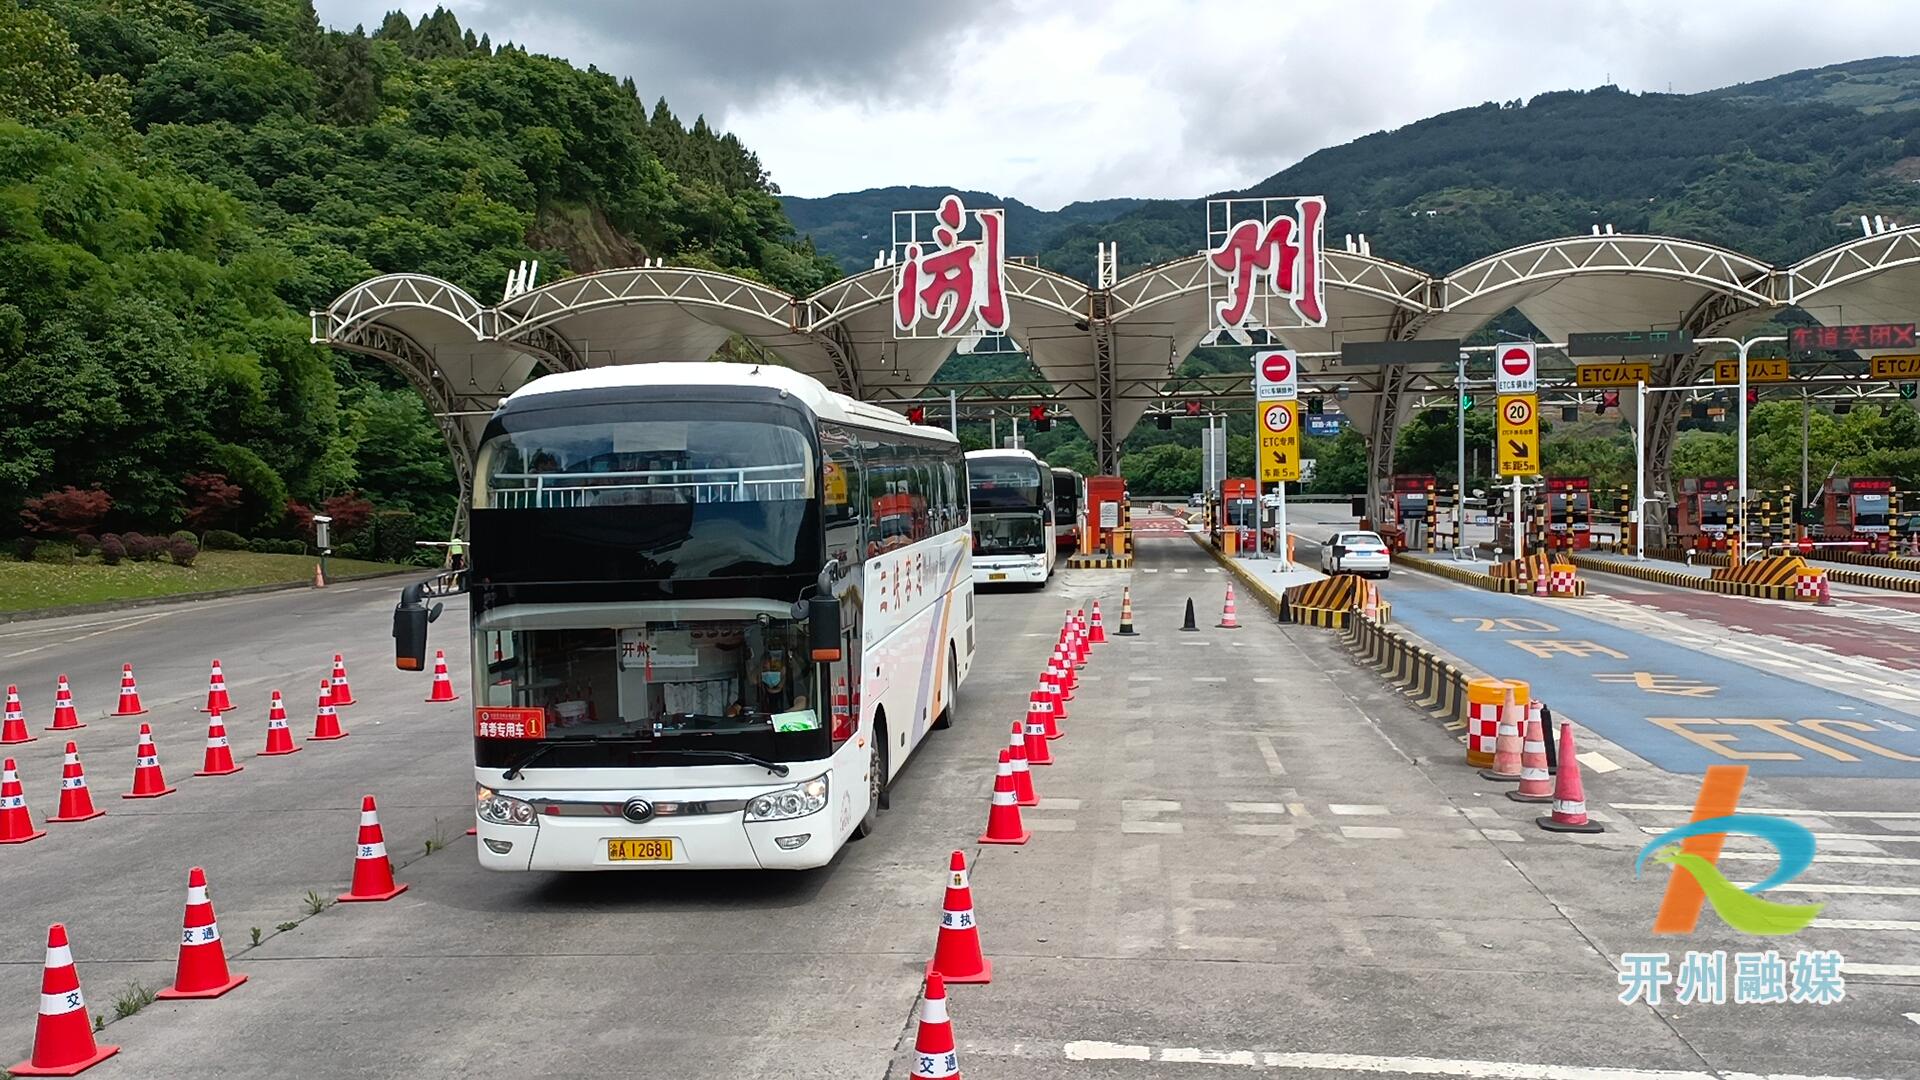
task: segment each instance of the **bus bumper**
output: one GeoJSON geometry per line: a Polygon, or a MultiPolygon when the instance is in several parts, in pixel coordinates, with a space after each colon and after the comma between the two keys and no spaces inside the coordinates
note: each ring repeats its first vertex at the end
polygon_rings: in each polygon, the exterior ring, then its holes
{"type": "Polygon", "coordinates": [[[1046,571],[1044,557],[1023,557],[1016,559],[977,556],[973,557],[972,570],[973,581],[976,586],[1000,585],[1019,583],[1040,584],[1046,581],[1046,571]]]}

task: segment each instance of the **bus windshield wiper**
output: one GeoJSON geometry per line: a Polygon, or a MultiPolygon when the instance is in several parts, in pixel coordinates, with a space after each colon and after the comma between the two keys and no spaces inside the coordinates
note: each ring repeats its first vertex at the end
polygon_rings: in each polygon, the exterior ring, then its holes
{"type": "MultiPolygon", "coordinates": [[[[523,770],[551,750],[564,745],[642,743],[654,742],[654,737],[648,733],[611,735],[571,736],[565,739],[543,742],[507,768],[501,778],[505,780],[513,780],[523,775],[523,770]]],[[[731,750],[650,748],[636,752],[726,759],[761,767],[778,777],[785,778],[791,772],[788,766],[749,754],[731,750]]]]}
{"type": "Polygon", "coordinates": [[[654,748],[638,752],[648,753],[671,754],[698,757],[720,758],[758,766],[778,777],[784,778],[790,774],[789,766],[752,755],[736,751],[708,749],[682,749],[654,748]]]}

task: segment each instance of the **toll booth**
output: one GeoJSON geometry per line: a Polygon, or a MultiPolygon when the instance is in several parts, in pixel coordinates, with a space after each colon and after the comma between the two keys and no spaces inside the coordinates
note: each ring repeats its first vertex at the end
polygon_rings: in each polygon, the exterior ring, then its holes
{"type": "Polygon", "coordinates": [[[1546,482],[1546,545],[1549,549],[1568,550],[1588,550],[1592,544],[1592,502],[1590,477],[1547,477],[1546,482]]]}
{"type": "Polygon", "coordinates": [[[1435,477],[1431,475],[1394,475],[1386,509],[1381,516],[1380,533],[1395,553],[1426,546],[1432,519],[1435,477]]]}
{"type": "Polygon", "coordinates": [[[1258,482],[1250,478],[1229,478],[1222,481],[1213,520],[1213,537],[1217,548],[1230,553],[1254,547],[1254,530],[1259,527],[1258,482]]]}
{"type": "Polygon", "coordinates": [[[1886,478],[1829,478],[1823,486],[1820,498],[1821,512],[1819,531],[1822,542],[1851,544],[1854,551],[1884,553],[1890,549],[1891,529],[1895,514],[1895,494],[1893,480],[1886,478]]]}
{"type": "Polygon", "coordinates": [[[1673,523],[1677,546],[1683,550],[1727,551],[1730,541],[1729,530],[1738,509],[1737,481],[1730,478],[1684,478],[1679,481],[1677,495],[1673,509],[1673,523]]]}
{"type": "Polygon", "coordinates": [[[1118,476],[1092,476],[1085,479],[1085,523],[1081,553],[1092,555],[1097,554],[1124,555],[1127,542],[1125,532],[1129,517],[1125,503],[1125,481],[1118,476]]]}

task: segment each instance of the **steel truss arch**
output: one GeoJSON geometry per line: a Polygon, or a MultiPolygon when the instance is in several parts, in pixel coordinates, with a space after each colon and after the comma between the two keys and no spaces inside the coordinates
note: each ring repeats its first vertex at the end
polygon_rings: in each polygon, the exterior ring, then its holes
{"type": "Polygon", "coordinates": [[[1453,272],[1440,281],[1441,307],[1452,312],[1498,291],[1529,286],[1557,278],[1605,273],[1660,277],[1734,295],[1757,307],[1776,303],[1771,284],[1775,268],[1727,248],[1672,237],[1631,234],[1601,234],[1543,241],[1494,254],[1453,272]]]}
{"type": "Polygon", "coordinates": [[[608,270],[563,279],[508,299],[499,307],[496,319],[498,337],[510,340],[573,315],[600,308],[626,305],[657,304],[672,306],[692,313],[703,310],[741,315],[767,323],[774,333],[792,333],[795,329],[795,300],[787,293],[755,281],[727,273],[693,268],[659,266],[608,270]]]}
{"type": "Polygon", "coordinates": [[[1781,271],[1785,283],[1783,298],[1788,304],[1801,305],[1820,299],[1820,294],[1896,269],[1920,265],[1920,224],[1859,237],[1808,257],[1781,271]]]}
{"type": "MultiPolygon", "coordinates": [[[[1433,279],[1419,270],[1375,257],[1342,250],[1326,251],[1323,264],[1326,285],[1391,303],[1397,308],[1423,312],[1428,309],[1433,279]]],[[[1112,299],[1111,318],[1118,322],[1153,304],[1207,289],[1211,271],[1206,256],[1197,254],[1146,268],[1116,282],[1108,291],[1112,299]]]]}
{"type": "MultiPolygon", "coordinates": [[[[891,303],[895,267],[882,266],[847,277],[823,287],[799,302],[806,315],[797,328],[819,334],[828,326],[844,323],[861,311],[891,303]]],[[[1007,284],[1007,299],[1024,301],[1061,316],[1076,320],[1086,318],[1088,289],[1084,284],[1072,278],[1028,264],[1011,262],[1004,265],[1007,284]]]]}
{"type": "Polygon", "coordinates": [[[478,449],[458,415],[482,404],[489,413],[498,402],[477,401],[455,390],[429,351],[407,334],[387,326],[376,323],[356,327],[326,341],[330,346],[380,360],[401,374],[428,405],[448,449],[459,489],[452,534],[462,536],[467,534],[468,512],[478,449]]]}
{"type": "Polygon", "coordinates": [[[338,297],[324,310],[311,313],[313,342],[332,342],[349,334],[357,327],[377,320],[386,313],[401,310],[416,310],[434,313],[466,328],[475,340],[485,340],[490,334],[490,310],[455,284],[428,275],[401,273],[380,276],[354,286],[338,297]]]}

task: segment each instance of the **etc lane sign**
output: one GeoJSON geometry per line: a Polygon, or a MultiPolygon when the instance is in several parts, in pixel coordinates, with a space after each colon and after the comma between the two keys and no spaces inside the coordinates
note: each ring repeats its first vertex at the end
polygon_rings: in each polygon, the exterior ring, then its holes
{"type": "Polygon", "coordinates": [[[1253,358],[1253,364],[1256,374],[1256,398],[1260,401],[1292,401],[1298,398],[1298,365],[1297,354],[1291,350],[1271,350],[1256,353],[1253,358]]]}
{"type": "Polygon", "coordinates": [[[1260,481],[1269,483],[1301,480],[1298,413],[1298,402],[1293,400],[1260,401],[1261,421],[1259,435],[1260,481]]]}
{"type": "Polygon", "coordinates": [[[1532,342],[1510,342],[1497,345],[1494,350],[1496,382],[1496,391],[1499,396],[1530,395],[1537,393],[1537,350],[1532,342]]]}
{"type": "Polygon", "coordinates": [[[1920,379],[1920,354],[1886,354],[1870,357],[1869,362],[1869,377],[1876,380],[1913,380],[1920,379]]]}
{"type": "MultiPolygon", "coordinates": [[[[1781,358],[1749,357],[1747,369],[1747,379],[1748,383],[1776,383],[1789,381],[1790,376],[1788,360],[1781,358]]],[[[1739,380],[1739,368],[1737,359],[1715,361],[1715,383],[1721,385],[1736,385],[1739,380]]]]}
{"type": "Polygon", "coordinates": [[[1576,369],[1576,385],[1582,389],[1619,388],[1631,387],[1638,383],[1652,383],[1651,363],[1643,362],[1594,363],[1579,364],[1576,369]]]}
{"type": "Polygon", "coordinates": [[[1498,403],[1496,450],[1497,472],[1503,476],[1530,476],[1540,472],[1538,399],[1533,395],[1500,396],[1498,403]]]}

